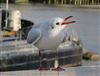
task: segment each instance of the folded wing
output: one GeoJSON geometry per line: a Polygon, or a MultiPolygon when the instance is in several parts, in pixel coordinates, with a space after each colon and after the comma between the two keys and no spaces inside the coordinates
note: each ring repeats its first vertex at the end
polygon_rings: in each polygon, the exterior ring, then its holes
{"type": "Polygon", "coordinates": [[[40,30],[35,28],[34,30],[34,28],[30,30],[27,37],[27,42],[29,43],[33,43],[34,44],[38,42],[41,37],[41,31],[40,30]]]}

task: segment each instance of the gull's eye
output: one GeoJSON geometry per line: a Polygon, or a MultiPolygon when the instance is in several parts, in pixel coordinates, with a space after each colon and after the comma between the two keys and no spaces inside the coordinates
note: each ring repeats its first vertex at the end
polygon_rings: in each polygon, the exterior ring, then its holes
{"type": "Polygon", "coordinates": [[[59,22],[57,22],[56,25],[59,25],[59,22]]]}

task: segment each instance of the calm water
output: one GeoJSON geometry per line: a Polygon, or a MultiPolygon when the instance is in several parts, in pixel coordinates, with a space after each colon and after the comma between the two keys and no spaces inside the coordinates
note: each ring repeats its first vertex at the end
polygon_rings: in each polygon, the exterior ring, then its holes
{"type": "MultiPolygon", "coordinates": [[[[64,18],[71,15],[74,16],[73,19],[74,20],[78,21],[70,27],[69,30],[73,30],[78,32],[81,39],[85,48],[91,51],[93,51],[97,53],[99,53],[100,51],[99,44],[100,46],[100,13],[99,9],[89,9],[73,8],[67,8],[59,7],[47,6],[27,5],[29,6],[21,5],[22,6],[16,5],[11,5],[10,4],[9,9],[19,9],[22,13],[22,18],[27,19],[32,21],[36,24],[38,23],[54,17],[60,17],[64,18]]],[[[99,70],[100,68],[97,66],[89,68],[88,67],[84,68],[85,67],[81,68],[74,68],[70,69],[72,68],[66,70],[64,74],[61,73],[61,75],[76,76],[98,76],[99,74],[99,70]]],[[[10,72],[9,74],[13,74],[14,73],[14,75],[12,76],[18,76],[16,75],[21,76],[25,75],[27,76],[26,72],[10,72]]],[[[99,64],[96,62],[83,62],[85,66],[86,63],[87,66],[92,65],[99,64]]],[[[38,73],[33,71],[31,71],[33,72],[29,71],[32,72],[27,74],[31,74],[39,76],[39,71],[38,73]]],[[[2,5],[3,8],[6,6],[2,5]]],[[[2,76],[7,76],[3,74],[2,76]]],[[[46,75],[48,75],[49,76],[48,72],[46,75]]],[[[51,72],[49,72],[50,74],[51,76],[51,72]]],[[[54,75],[55,76],[58,74],[54,75]]]]}

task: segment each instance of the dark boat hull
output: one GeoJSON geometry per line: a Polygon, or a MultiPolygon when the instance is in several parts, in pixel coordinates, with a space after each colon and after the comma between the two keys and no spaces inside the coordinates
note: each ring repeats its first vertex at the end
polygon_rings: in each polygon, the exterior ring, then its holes
{"type": "MultiPolygon", "coordinates": [[[[0,71],[8,71],[23,70],[38,69],[39,69],[40,65],[39,55],[38,53],[34,53],[27,51],[28,52],[24,51],[20,52],[16,51],[18,52],[14,52],[3,54],[2,53],[2,58],[0,60],[0,71]]],[[[62,66],[66,66],[64,65],[70,66],[72,66],[79,65],[77,66],[81,65],[81,59],[82,61],[81,57],[82,53],[82,48],[78,47],[76,48],[70,47],[72,48],[66,48],[58,51],[59,65],[62,66]]],[[[49,69],[54,67],[55,62],[56,58],[56,51],[54,50],[45,50],[47,51],[42,51],[42,64],[45,69],[49,69]]]]}

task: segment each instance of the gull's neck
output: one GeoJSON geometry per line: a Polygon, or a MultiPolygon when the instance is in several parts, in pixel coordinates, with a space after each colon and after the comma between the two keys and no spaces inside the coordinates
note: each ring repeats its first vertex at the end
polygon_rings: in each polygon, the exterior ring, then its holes
{"type": "Polygon", "coordinates": [[[53,38],[53,36],[57,36],[64,28],[62,27],[58,27],[50,31],[50,34],[53,38]]]}

